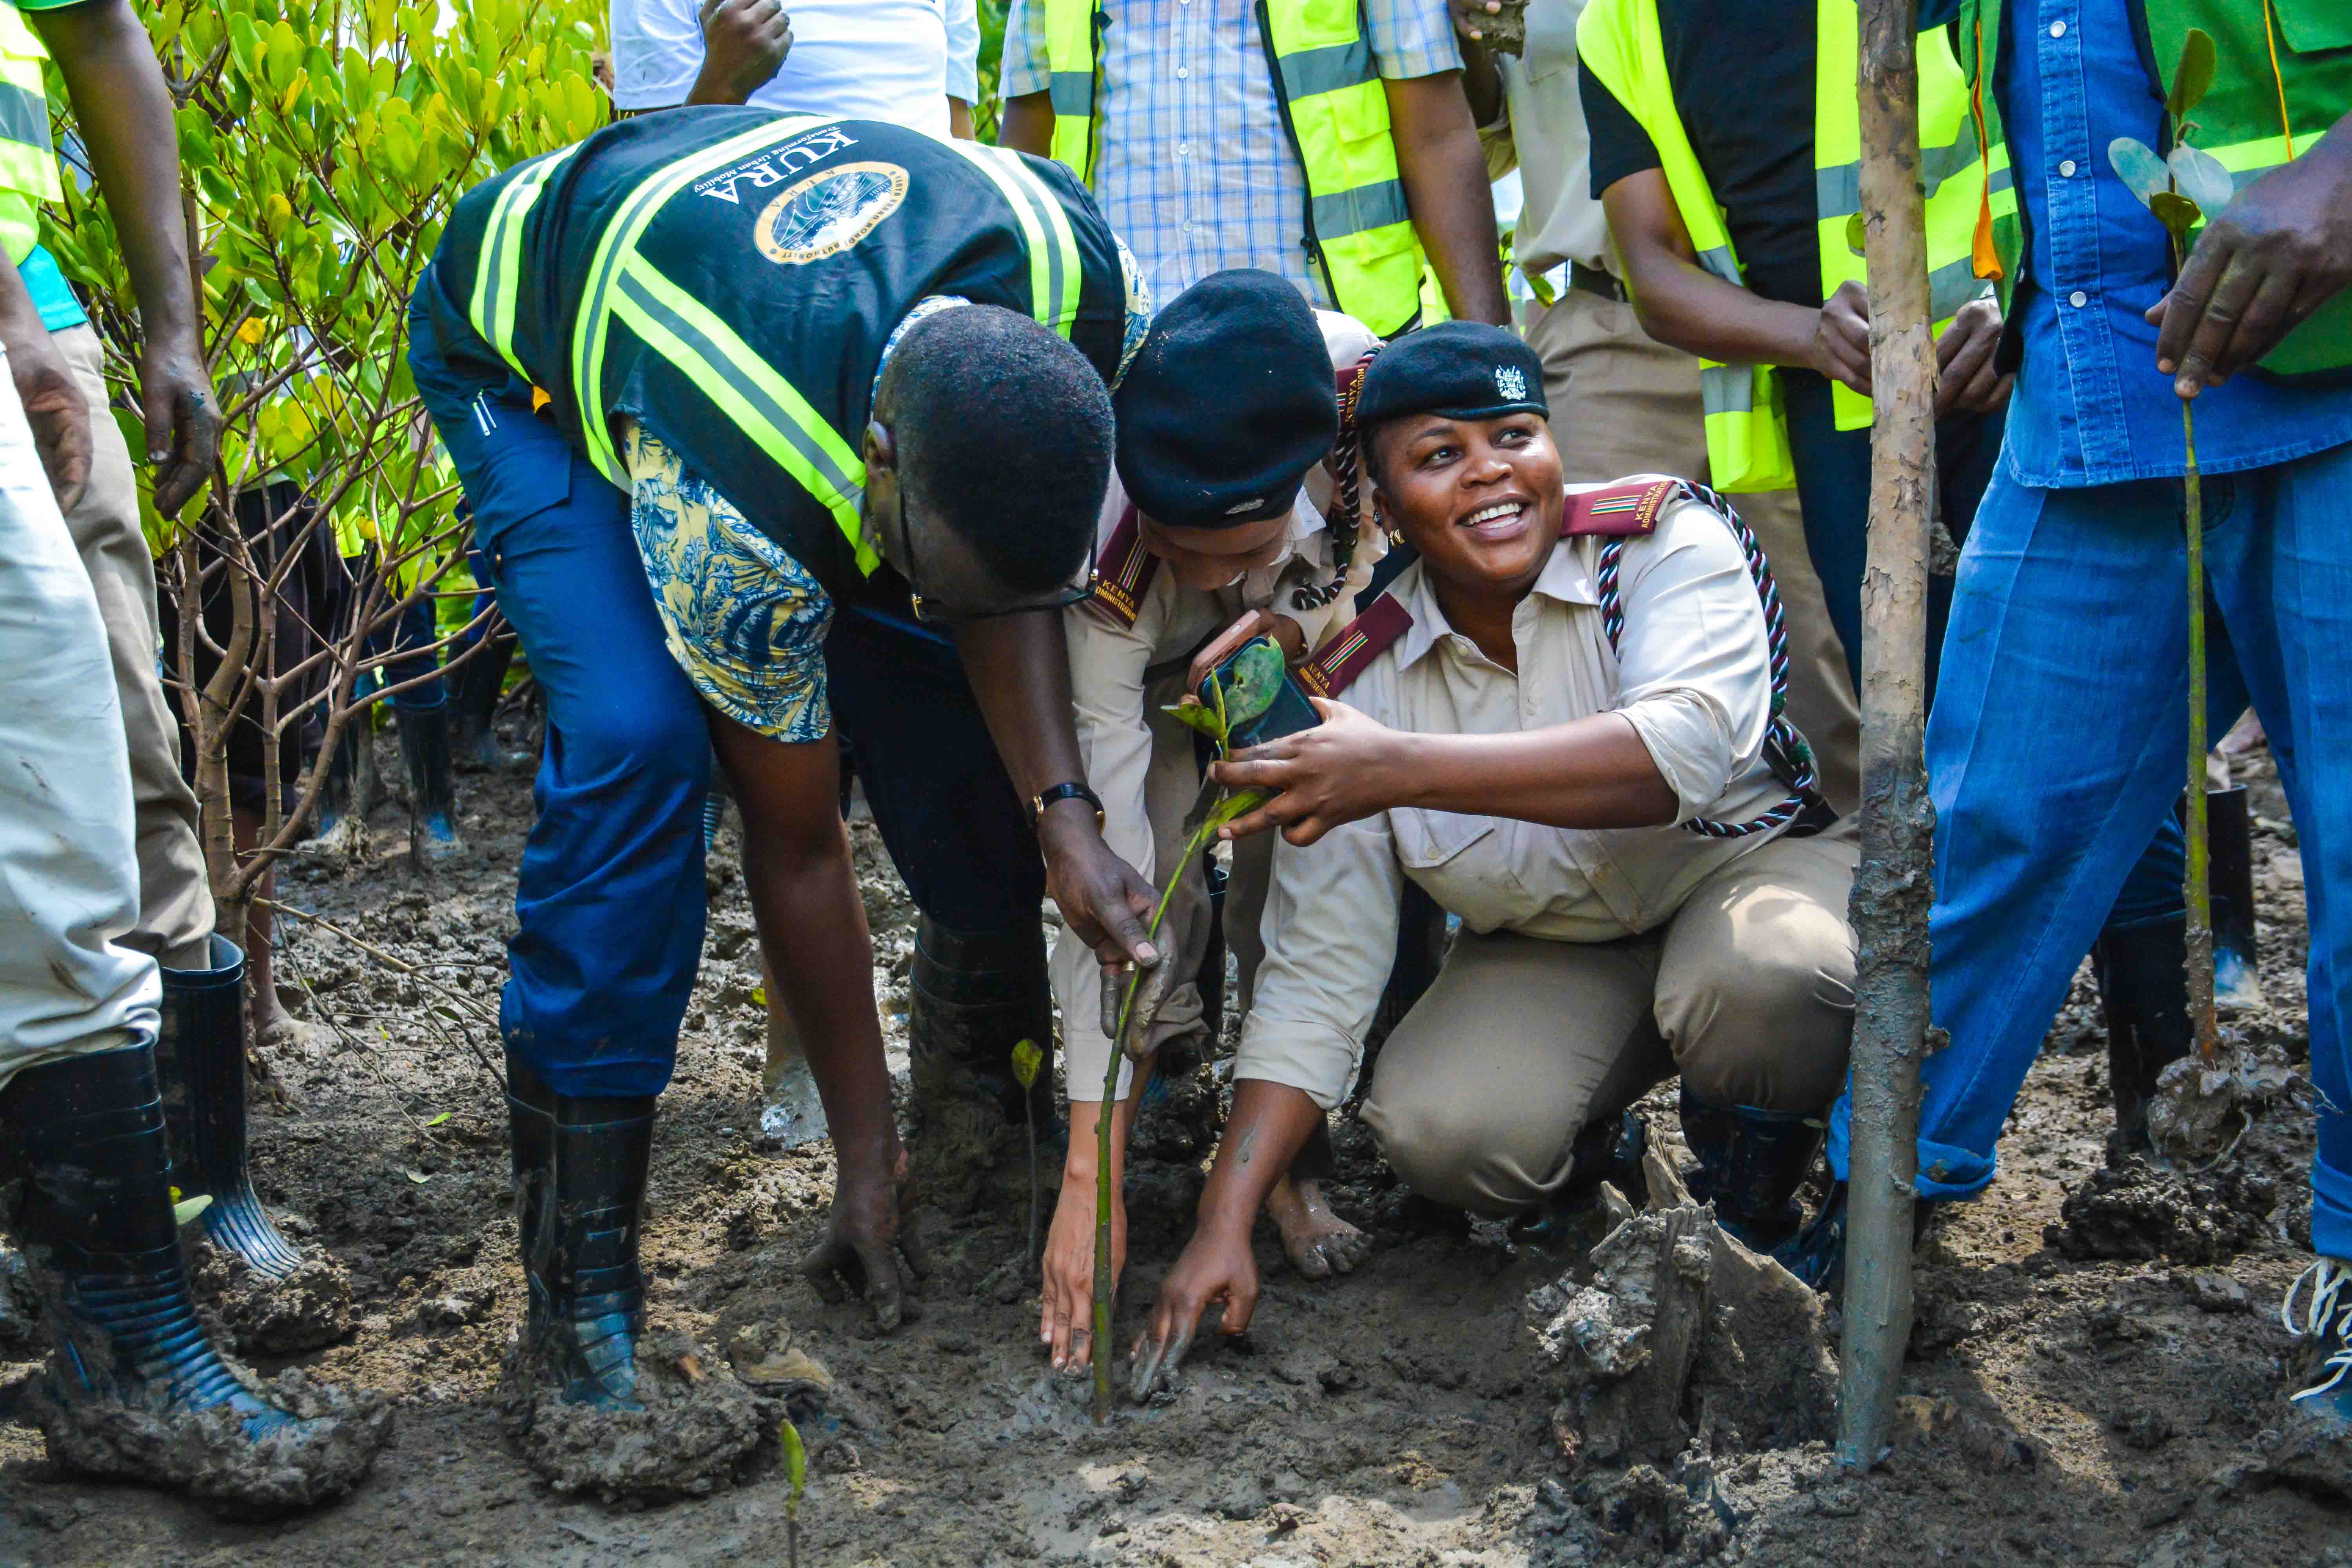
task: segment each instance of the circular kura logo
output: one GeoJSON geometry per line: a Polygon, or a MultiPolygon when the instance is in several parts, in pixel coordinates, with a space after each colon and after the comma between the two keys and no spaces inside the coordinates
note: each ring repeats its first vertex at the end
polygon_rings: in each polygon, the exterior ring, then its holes
{"type": "Polygon", "coordinates": [[[812,175],[783,191],[761,214],[755,227],[757,246],[764,256],[779,264],[802,265],[834,256],[855,246],[900,205],[908,187],[908,171],[896,164],[870,162],[844,165],[812,175]]]}

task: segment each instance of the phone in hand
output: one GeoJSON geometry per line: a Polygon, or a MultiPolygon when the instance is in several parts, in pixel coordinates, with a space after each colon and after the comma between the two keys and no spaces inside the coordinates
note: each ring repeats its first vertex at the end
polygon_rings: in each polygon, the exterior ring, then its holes
{"type": "Polygon", "coordinates": [[[1288,674],[1281,649],[1269,636],[1251,638],[1213,669],[1197,694],[1201,702],[1215,710],[1219,696],[1211,686],[1222,689],[1228,725],[1228,751],[1239,751],[1316,726],[1321,720],[1301,687],[1288,674]]]}

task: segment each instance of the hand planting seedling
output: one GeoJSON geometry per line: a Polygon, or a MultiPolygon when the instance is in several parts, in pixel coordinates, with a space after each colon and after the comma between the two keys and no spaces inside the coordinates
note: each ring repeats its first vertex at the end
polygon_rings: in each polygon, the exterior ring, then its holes
{"type": "MultiPolygon", "coordinates": [[[[2186,964],[2189,999],[2201,1061],[2212,1065],[2220,1044],[2215,1005],[2206,784],[2207,726],[2207,666],[2200,472],[2196,454],[2191,401],[2181,399],[2185,447],[2184,500],[2189,611],[2189,739],[2187,770],[2187,847],[2184,889],[2188,910],[2186,964]]],[[[2218,64],[2211,37],[2192,27],[2185,38],[2166,108],[2174,123],[2174,146],[2167,158],[2133,138],[2119,138],[2109,144],[2110,162],[2120,179],[2164,226],[2169,237],[2176,272],[2187,252],[2189,234],[2204,219],[2226,207],[2235,192],[2231,175],[2217,158],[2189,144],[2196,127],[2187,117],[2210,87],[2218,64]]]]}

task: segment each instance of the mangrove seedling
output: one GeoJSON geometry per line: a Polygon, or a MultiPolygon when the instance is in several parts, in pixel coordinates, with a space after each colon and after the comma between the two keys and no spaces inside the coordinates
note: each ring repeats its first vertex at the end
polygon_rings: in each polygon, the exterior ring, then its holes
{"type": "MultiPolygon", "coordinates": [[[[2206,780],[2208,683],[2200,472],[2196,453],[2191,401],[2181,400],[2184,437],[2184,504],[2189,621],[2189,724],[2185,896],[2187,905],[2186,981],[2200,1058],[2209,1066],[2216,1060],[2219,1038],[2215,1003],[2206,780]]],[[[2210,36],[2192,27],[2185,39],[2166,108],[2174,124],[2174,145],[2166,158],[2131,137],[2110,142],[2110,163],[2126,187],[2147,206],[2168,233],[2176,273],[2187,253],[2190,233],[2207,216],[2226,206],[2235,192],[2231,176],[2218,159],[2190,144],[2196,127],[2187,117],[2213,82],[2218,57],[2210,36]]]]}
{"type": "Polygon", "coordinates": [[[791,1568],[798,1568],[797,1542],[798,1514],[806,1482],[806,1451],[801,1436],[788,1416],[780,1421],[779,1438],[784,1460],[788,1488],[786,1516],[788,1563],[791,1568]]]}
{"type": "Polygon", "coordinates": [[[1044,1054],[1034,1041],[1025,1038],[1017,1043],[1011,1056],[1015,1077],[1024,1091],[1024,1129],[1026,1137],[1029,1173],[1027,1235],[1024,1258],[1024,1274],[1038,1266],[1038,1234],[1041,1186],[1033,1088],[1044,1066],[1044,1054]]]}
{"type": "MultiPolygon", "coordinates": [[[[1097,1163],[1091,1358],[1094,1420],[1107,1422],[1111,1407],[1113,1267],[1110,1218],[1112,1199],[1111,1130],[1121,1060],[1129,1055],[1129,1028],[1145,974],[1139,969],[1129,977],[1116,1020],[1097,1122],[1097,1163]]],[[[1209,704],[1191,700],[1163,708],[1163,711],[1208,737],[1218,757],[1225,755],[1233,729],[1262,715],[1274,703],[1286,670],[1280,651],[1262,638],[1245,647],[1228,668],[1208,682],[1209,704]]],[[[1264,796],[1254,790],[1236,794],[1216,790],[1173,864],[1165,870],[1165,888],[1148,925],[1147,935],[1156,939],[1176,890],[1191,863],[1215,842],[1219,829],[1263,803],[1264,796]]]]}

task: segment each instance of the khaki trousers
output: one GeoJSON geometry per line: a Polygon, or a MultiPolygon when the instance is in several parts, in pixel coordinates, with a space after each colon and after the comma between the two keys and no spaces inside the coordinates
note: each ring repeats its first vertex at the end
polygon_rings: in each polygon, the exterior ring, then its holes
{"type": "Polygon", "coordinates": [[[181,773],[178,730],[158,672],[159,639],[154,565],[142,529],[132,458],[110,411],[111,394],[103,377],[101,344],[93,328],[84,325],[58,331],[53,338],[89,403],[93,458],[87,488],[65,520],[99,604],[127,740],[134,806],[140,900],[138,923],[118,941],[156,957],[167,968],[207,969],[215,914],[199,836],[199,805],[181,773]]]}
{"type": "Polygon", "coordinates": [[[1588,1121],[1614,1117],[1649,1088],[1678,1071],[1695,1094],[1717,1104],[1823,1113],[1843,1086],[1853,1016],[1853,942],[1843,913],[1858,853],[1849,836],[1773,840],[1703,881],[1664,928],[1610,943],[1570,943],[1506,933],[1459,933],[1435,983],[1387,1040],[1362,1113],[1391,1166],[1409,1187],[1438,1202],[1496,1216],[1536,1205],[1570,1178],[1571,1141],[1588,1121]]]}
{"type": "MultiPolygon", "coordinates": [[[[1580,289],[1567,289],[1530,324],[1526,336],[1543,362],[1551,425],[1569,482],[1600,482],[1643,471],[1702,479],[1708,473],[1696,358],[1648,338],[1631,307],[1580,289]]],[[[1809,558],[1797,496],[1790,490],[1738,495],[1733,503],[1759,540],[1774,572],[1785,610],[1790,665],[1788,713],[1816,752],[1823,793],[1841,814],[1852,813],[1858,803],[1859,713],[1843,648],[1809,558]]]]}

